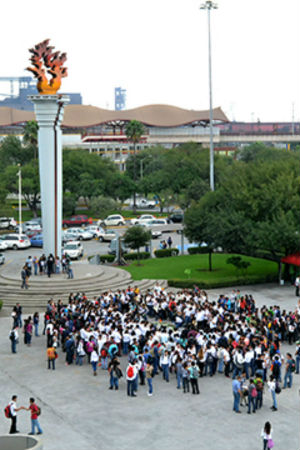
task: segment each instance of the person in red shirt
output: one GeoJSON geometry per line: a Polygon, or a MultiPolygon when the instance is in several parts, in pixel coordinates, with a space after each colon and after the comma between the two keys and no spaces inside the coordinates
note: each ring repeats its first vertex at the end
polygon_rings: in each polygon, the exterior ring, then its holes
{"type": "Polygon", "coordinates": [[[35,433],[35,429],[36,427],[38,431],[37,433],[38,435],[43,433],[39,423],[38,417],[40,413],[40,408],[35,404],[35,400],[34,398],[30,398],[30,404],[28,408],[25,408],[26,410],[31,412],[31,432],[27,434],[32,435],[36,434],[35,433]]]}

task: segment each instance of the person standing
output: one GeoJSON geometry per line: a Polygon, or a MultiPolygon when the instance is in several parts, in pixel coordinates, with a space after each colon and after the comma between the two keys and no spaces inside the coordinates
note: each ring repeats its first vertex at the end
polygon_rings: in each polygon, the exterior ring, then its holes
{"type": "Polygon", "coordinates": [[[119,367],[120,363],[117,357],[114,357],[110,362],[108,367],[108,371],[110,376],[110,385],[109,389],[112,390],[113,390],[114,386],[116,391],[117,390],[119,389],[119,379],[122,375],[122,372],[120,368],[119,367]]]}
{"type": "Polygon", "coordinates": [[[99,356],[97,350],[94,348],[91,353],[90,360],[93,370],[93,375],[96,376],[97,374],[97,367],[99,360],[99,356]]]}
{"type": "Polygon", "coordinates": [[[296,372],[294,373],[299,374],[300,362],[300,341],[297,341],[296,344],[295,358],[296,360],[296,372]]]}
{"type": "Polygon", "coordinates": [[[33,321],[35,332],[35,336],[38,337],[39,337],[38,326],[39,328],[39,313],[37,312],[35,312],[33,317],[33,321]]]}
{"type": "Polygon", "coordinates": [[[294,282],[295,288],[295,294],[298,298],[299,297],[300,285],[300,276],[297,276],[295,280],[295,284],[294,282]]]}
{"type": "Polygon", "coordinates": [[[272,411],[276,411],[278,410],[277,405],[276,393],[276,389],[280,389],[278,383],[273,375],[272,376],[271,374],[270,379],[267,384],[268,384],[268,388],[270,392],[272,397],[273,403],[272,408],[271,406],[272,411]]]}
{"type": "Polygon", "coordinates": [[[261,436],[263,440],[263,450],[267,450],[268,449],[273,448],[274,444],[272,438],[272,428],[270,422],[266,422],[263,429],[261,433],[261,436]]]}
{"type": "Polygon", "coordinates": [[[189,370],[190,374],[190,380],[193,394],[200,394],[198,383],[199,374],[199,370],[194,360],[191,365],[188,370],[189,370]]]}
{"type": "Polygon", "coordinates": [[[12,353],[17,353],[17,349],[16,348],[17,344],[19,341],[18,326],[14,326],[9,335],[9,339],[11,340],[11,349],[12,353]]]}
{"type": "Polygon", "coordinates": [[[136,367],[134,363],[129,362],[129,363],[126,370],[127,390],[127,395],[132,397],[136,397],[136,395],[134,391],[135,385],[135,380],[138,374],[137,368],[136,367]]]}
{"type": "Polygon", "coordinates": [[[148,386],[148,396],[152,396],[153,394],[153,366],[149,363],[147,363],[146,366],[146,378],[148,386]]]}
{"type": "Polygon", "coordinates": [[[47,348],[47,353],[48,365],[48,369],[50,369],[52,364],[52,369],[55,370],[55,366],[56,352],[55,347],[52,346],[47,348]]]}
{"type": "Polygon", "coordinates": [[[285,368],[284,384],[283,389],[286,389],[287,387],[291,388],[292,386],[293,381],[292,370],[293,363],[292,356],[290,353],[287,353],[287,358],[285,368]]]}
{"type": "Polygon", "coordinates": [[[240,375],[237,375],[235,379],[232,382],[232,389],[234,398],[233,411],[235,411],[237,413],[241,413],[241,411],[239,410],[241,391],[241,386],[240,379],[241,379],[240,375]]]}
{"type": "Polygon", "coordinates": [[[34,398],[30,398],[29,403],[30,401],[30,404],[28,408],[23,408],[26,410],[31,412],[31,432],[28,433],[28,435],[34,435],[35,433],[35,429],[36,427],[38,431],[37,434],[39,435],[43,433],[39,423],[38,417],[40,413],[40,408],[35,404],[35,400],[34,398]]]}
{"type": "Polygon", "coordinates": [[[23,266],[23,267],[21,271],[21,276],[22,282],[21,289],[26,288],[24,289],[28,289],[27,278],[26,266],[23,266]]]}
{"type": "Polygon", "coordinates": [[[169,236],[167,240],[167,242],[169,249],[172,247],[172,243],[173,243],[171,236],[169,236]]]}
{"type": "Polygon", "coordinates": [[[18,408],[17,407],[16,403],[17,401],[17,395],[13,395],[12,398],[11,402],[9,403],[10,413],[11,423],[11,427],[9,433],[9,434],[13,434],[18,433],[20,432],[17,430],[17,412],[25,408],[22,406],[18,408]]]}

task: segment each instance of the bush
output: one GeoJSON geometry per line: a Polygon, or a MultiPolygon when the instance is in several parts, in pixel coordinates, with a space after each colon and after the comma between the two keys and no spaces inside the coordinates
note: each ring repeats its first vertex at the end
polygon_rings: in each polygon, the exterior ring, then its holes
{"type": "Polygon", "coordinates": [[[176,248],[171,248],[169,249],[162,249],[156,250],[154,251],[155,257],[160,258],[173,256],[177,256],[179,254],[179,250],[176,248]]]}
{"type": "Polygon", "coordinates": [[[198,246],[200,247],[190,247],[187,249],[189,254],[191,255],[196,254],[204,254],[209,253],[209,248],[207,247],[202,247],[198,246]]]}
{"type": "Polygon", "coordinates": [[[150,252],[140,252],[138,257],[138,253],[137,252],[133,252],[133,253],[124,254],[123,256],[126,261],[133,260],[137,260],[139,258],[140,260],[145,259],[149,259],[150,257],[150,252]]]}
{"type": "Polygon", "coordinates": [[[196,285],[201,289],[209,289],[225,287],[230,287],[234,286],[258,284],[274,282],[278,282],[278,276],[275,274],[269,274],[265,276],[263,275],[259,276],[259,275],[251,277],[243,277],[239,279],[227,278],[223,280],[219,280],[208,282],[201,282],[200,280],[186,279],[188,280],[172,279],[168,280],[168,286],[178,288],[182,288],[186,289],[188,288],[192,288],[196,285]]]}
{"type": "Polygon", "coordinates": [[[99,255],[100,261],[103,263],[110,263],[114,261],[116,256],[114,255],[107,254],[105,255],[99,255]]]}
{"type": "Polygon", "coordinates": [[[1,299],[0,301],[0,312],[1,310],[3,305],[3,301],[1,299]]]}

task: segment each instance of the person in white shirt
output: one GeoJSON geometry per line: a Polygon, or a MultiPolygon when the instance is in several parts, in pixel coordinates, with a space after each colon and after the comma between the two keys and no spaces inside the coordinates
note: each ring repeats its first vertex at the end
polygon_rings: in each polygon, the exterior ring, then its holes
{"type": "Polygon", "coordinates": [[[17,401],[17,396],[13,394],[12,399],[9,404],[10,412],[11,423],[11,427],[9,433],[10,434],[20,433],[19,432],[17,429],[17,415],[16,413],[20,410],[25,409],[24,405],[18,408],[17,407],[16,403],[17,401]]]}
{"type": "Polygon", "coordinates": [[[272,428],[270,422],[266,422],[262,431],[261,432],[261,436],[263,439],[263,450],[266,450],[272,448],[274,445],[272,438],[272,428]],[[270,446],[271,444],[272,446],[272,447],[270,446]]]}

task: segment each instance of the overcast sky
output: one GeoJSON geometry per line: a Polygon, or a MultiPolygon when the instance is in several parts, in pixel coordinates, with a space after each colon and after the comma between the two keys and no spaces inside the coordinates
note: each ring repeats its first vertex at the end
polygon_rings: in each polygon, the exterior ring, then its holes
{"type": "MultiPolygon", "coordinates": [[[[34,0],[11,0],[1,3],[1,63],[0,76],[26,76],[25,68],[30,64],[28,48],[48,37],[56,49],[67,52],[69,76],[63,80],[62,92],[82,92],[83,103],[114,109],[114,87],[121,86],[127,90],[127,108],[151,104],[168,104],[190,109],[208,109],[208,65],[207,12],[199,9],[200,0],[53,0],[45,2],[34,0]]],[[[300,0],[217,0],[219,8],[212,13],[213,106],[221,106],[231,120],[292,121],[293,102],[295,119],[300,121],[300,0]]],[[[0,92],[9,92],[9,85],[1,83],[0,92]]]]}

